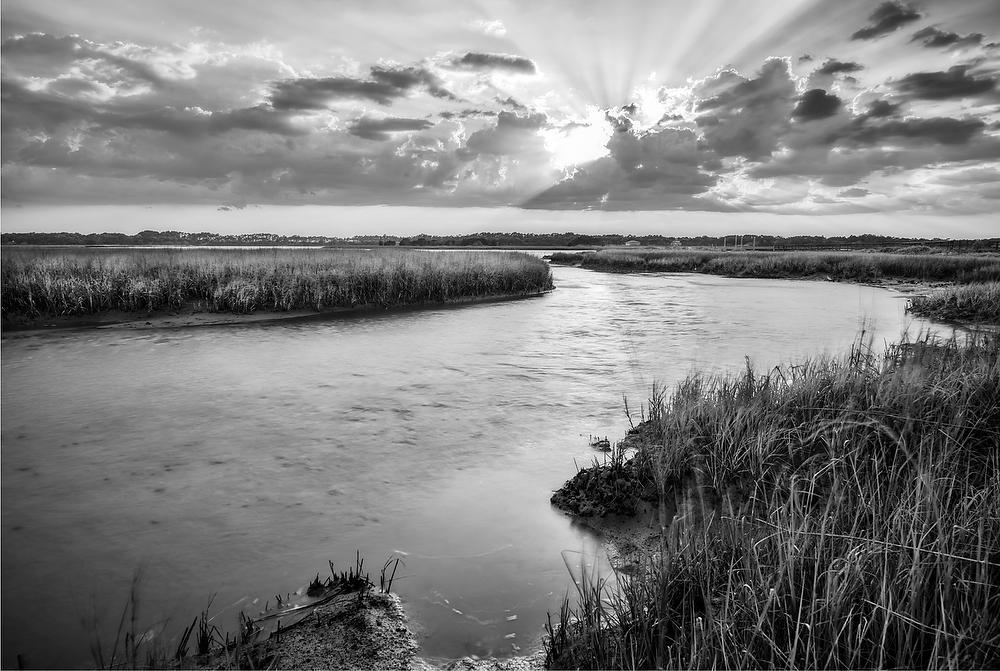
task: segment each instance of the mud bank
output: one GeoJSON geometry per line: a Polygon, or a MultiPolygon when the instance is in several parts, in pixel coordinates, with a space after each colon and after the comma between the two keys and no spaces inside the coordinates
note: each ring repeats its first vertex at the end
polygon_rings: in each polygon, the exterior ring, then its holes
{"type": "MultiPolygon", "coordinates": [[[[418,628],[411,623],[398,596],[389,591],[395,571],[387,561],[377,585],[363,571],[363,563],[359,554],[357,566],[338,573],[331,564],[331,577],[321,581],[318,576],[308,585],[284,597],[276,596],[276,605],[251,616],[241,613],[239,631],[225,634],[213,626],[207,612],[202,613],[181,636],[174,659],[156,659],[156,665],[165,668],[210,670],[239,668],[427,671],[442,669],[462,671],[529,671],[544,668],[545,653],[540,645],[524,656],[505,658],[424,659],[419,655],[418,628]]],[[[136,648],[131,658],[139,659],[136,648]]]]}
{"type": "Polygon", "coordinates": [[[683,530],[703,521],[719,503],[710,488],[704,486],[695,479],[675,484],[670,491],[661,495],[647,464],[638,457],[645,447],[653,447],[660,438],[660,426],[653,420],[647,420],[632,428],[603,461],[581,469],[551,496],[552,505],[570,516],[574,522],[589,529],[601,537],[611,565],[616,571],[634,573],[650,556],[663,551],[665,546],[676,546],[683,530]]]}
{"type": "Polygon", "coordinates": [[[239,325],[260,323],[321,320],[389,312],[400,312],[457,307],[518,300],[542,296],[554,290],[549,289],[544,291],[483,297],[458,298],[441,303],[404,304],[386,307],[373,304],[368,304],[347,308],[328,308],[320,310],[258,311],[247,314],[211,312],[205,311],[193,304],[181,310],[168,312],[136,313],[111,311],[90,315],[77,315],[73,316],[55,315],[32,319],[5,316],[2,323],[2,337],[27,337],[54,332],[100,329],[125,330],[173,329],[194,327],[239,325]]]}

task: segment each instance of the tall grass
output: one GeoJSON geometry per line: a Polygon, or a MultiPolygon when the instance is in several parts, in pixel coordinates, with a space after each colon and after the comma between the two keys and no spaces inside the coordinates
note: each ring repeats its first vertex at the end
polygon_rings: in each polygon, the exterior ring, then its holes
{"type": "Polygon", "coordinates": [[[258,310],[280,311],[363,306],[388,306],[446,302],[460,299],[536,293],[552,287],[551,274],[545,262],[529,255],[510,252],[431,252],[411,250],[99,250],[36,250],[4,250],[2,262],[2,310],[5,318],[59,315],[83,315],[118,310],[126,312],[176,310],[190,306],[213,312],[249,313],[258,310]]]}
{"type": "Polygon", "coordinates": [[[784,252],[755,251],[661,250],[603,250],[593,254],[555,253],[551,256],[552,263],[578,263],[583,267],[598,270],[626,272],[696,272],[729,276],[774,278],[791,277],[827,277],[840,280],[871,281],[888,278],[965,283],[991,281],[1000,281],[1000,257],[984,255],[910,254],[848,252],[814,252],[806,251],[784,252]]]}
{"type": "Polygon", "coordinates": [[[1000,324],[1000,281],[992,281],[962,286],[950,287],[938,290],[926,296],[915,296],[911,300],[907,310],[920,315],[943,320],[1000,324]]]}
{"type": "Polygon", "coordinates": [[[1000,340],[995,336],[978,336],[966,343],[929,341],[894,347],[882,355],[860,346],[843,359],[812,359],[792,368],[717,378],[695,375],[682,382],[654,416],[657,439],[640,447],[633,461],[650,485],[651,497],[677,511],[641,570],[614,583],[583,579],[576,607],[567,601],[547,638],[547,664],[554,668],[997,668],[1000,664],[1000,340]]]}

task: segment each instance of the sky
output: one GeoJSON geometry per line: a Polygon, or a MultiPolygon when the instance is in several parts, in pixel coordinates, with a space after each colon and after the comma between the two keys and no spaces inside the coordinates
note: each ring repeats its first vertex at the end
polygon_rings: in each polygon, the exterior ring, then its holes
{"type": "Polygon", "coordinates": [[[985,236],[1000,202],[1000,6],[997,0],[625,0],[613,3],[590,0],[283,0],[279,2],[86,0],[5,0],[2,6],[2,198],[5,219],[15,208],[196,205],[240,211],[277,205],[455,207],[574,211],[671,211],[708,222],[713,214],[821,216],[920,216],[939,222],[970,215],[985,236]]]}

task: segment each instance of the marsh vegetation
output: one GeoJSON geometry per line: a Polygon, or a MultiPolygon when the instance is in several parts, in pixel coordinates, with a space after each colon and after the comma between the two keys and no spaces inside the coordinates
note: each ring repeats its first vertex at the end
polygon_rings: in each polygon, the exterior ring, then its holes
{"type": "Polygon", "coordinates": [[[871,282],[890,278],[904,280],[965,283],[993,281],[1000,281],[1000,257],[993,255],[903,254],[864,252],[811,252],[729,251],[682,249],[607,249],[594,253],[557,252],[550,257],[553,263],[576,264],[589,269],[622,272],[691,272],[740,277],[779,278],[804,277],[871,282]]]}
{"type": "Polygon", "coordinates": [[[993,281],[942,288],[925,296],[914,296],[908,309],[915,314],[940,320],[1000,324],[1000,281],[993,281]]]}
{"type": "Polygon", "coordinates": [[[89,315],[109,311],[148,312],[190,309],[214,312],[251,313],[255,311],[319,310],[365,306],[387,307],[536,293],[552,288],[551,272],[542,260],[522,253],[453,252],[441,253],[408,250],[246,249],[234,250],[160,249],[5,249],[2,261],[2,307],[5,320],[60,315],[89,315]]]}
{"type": "Polygon", "coordinates": [[[717,377],[694,375],[679,383],[668,398],[654,398],[645,438],[632,458],[616,457],[566,484],[578,494],[601,500],[630,495],[625,507],[646,503],[676,512],[639,569],[612,582],[592,574],[581,576],[577,603],[566,602],[547,634],[548,665],[554,668],[996,668],[1000,663],[1000,342],[996,336],[975,336],[965,342],[925,340],[891,347],[883,355],[860,345],[843,358],[812,358],[792,367],[717,377]]]}

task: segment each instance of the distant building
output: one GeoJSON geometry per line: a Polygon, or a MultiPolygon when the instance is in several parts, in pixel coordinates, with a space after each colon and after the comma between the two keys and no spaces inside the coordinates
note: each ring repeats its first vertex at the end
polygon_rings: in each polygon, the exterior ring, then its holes
{"type": "Polygon", "coordinates": [[[637,240],[630,240],[625,243],[625,246],[630,247],[636,247],[643,246],[641,242],[637,240]]]}
{"type": "Polygon", "coordinates": [[[682,245],[681,241],[678,239],[674,239],[671,244],[671,247],[681,247],[682,245]]]}

